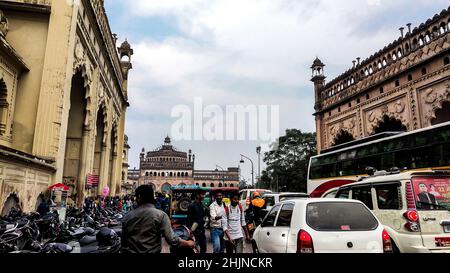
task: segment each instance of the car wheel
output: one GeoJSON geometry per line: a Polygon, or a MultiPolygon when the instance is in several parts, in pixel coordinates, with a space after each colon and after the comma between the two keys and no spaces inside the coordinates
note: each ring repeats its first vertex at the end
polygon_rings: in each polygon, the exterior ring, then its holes
{"type": "Polygon", "coordinates": [[[259,251],[257,246],[256,241],[252,240],[251,245],[252,243],[252,249],[254,254],[259,254],[259,251]]]}

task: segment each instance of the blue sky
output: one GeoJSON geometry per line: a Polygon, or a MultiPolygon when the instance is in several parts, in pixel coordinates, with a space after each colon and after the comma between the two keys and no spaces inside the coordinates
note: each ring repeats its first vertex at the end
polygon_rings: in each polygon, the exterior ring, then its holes
{"type": "MultiPolygon", "coordinates": [[[[397,38],[399,34],[398,28],[412,22],[414,28],[448,6],[448,0],[395,0],[156,0],[104,0],[112,30],[119,35],[119,42],[127,38],[134,48],[135,54],[132,59],[134,69],[130,72],[129,89],[130,106],[127,116],[126,132],[131,146],[130,163],[132,167],[139,167],[139,154],[141,149],[152,150],[161,145],[165,136],[171,133],[171,128],[176,119],[171,117],[171,111],[175,105],[193,106],[193,97],[201,97],[205,104],[230,105],[278,105],[280,109],[280,133],[289,128],[297,128],[306,131],[315,131],[313,113],[314,97],[309,68],[315,57],[319,56],[326,65],[326,74],[329,81],[352,66],[352,61],[358,57],[366,58],[397,38]]],[[[225,168],[239,165],[241,152],[257,161],[256,147],[262,143],[266,150],[267,144],[256,141],[177,141],[174,145],[182,150],[192,149],[196,156],[196,169],[214,169],[217,164],[225,168]]],[[[249,164],[241,165],[243,177],[249,180],[251,169],[249,164]]]]}

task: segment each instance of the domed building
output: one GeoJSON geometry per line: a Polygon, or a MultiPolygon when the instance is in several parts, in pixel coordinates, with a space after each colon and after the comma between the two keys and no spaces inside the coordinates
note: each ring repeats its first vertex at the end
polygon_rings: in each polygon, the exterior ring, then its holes
{"type": "Polygon", "coordinates": [[[195,170],[195,157],[189,149],[188,153],[180,151],[172,145],[170,137],[166,137],[163,145],[152,151],[145,152],[143,148],[140,157],[140,170],[129,170],[130,174],[138,172],[139,174],[138,185],[151,185],[156,192],[163,192],[170,193],[170,186],[183,185],[193,185],[205,187],[239,187],[239,168],[235,167],[222,170],[195,170]]]}
{"type": "Polygon", "coordinates": [[[170,192],[170,186],[179,185],[193,185],[194,183],[193,175],[195,155],[191,155],[193,151],[189,150],[189,154],[178,150],[172,145],[170,137],[166,137],[163,145],[155,150],[145,153],[145,148],[140,155],[140,174],[139,183],[140,185],[145,184],[152,185],[155,191],[161,192],[163,191],[170,192]]]}

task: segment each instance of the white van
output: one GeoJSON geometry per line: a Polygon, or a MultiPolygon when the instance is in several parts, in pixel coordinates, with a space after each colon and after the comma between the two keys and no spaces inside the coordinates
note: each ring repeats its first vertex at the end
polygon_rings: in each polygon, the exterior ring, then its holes
{"type": "Polygon", "coordinates": [[[388,173],[375,175],[364,179],[362,181],[340,187],[335,198],[359,200],[369,207],[385,227],[392,240],[394,252],[409,253],[426,252],[450,252],[450,171],[411,171],[396,174],[388,173]]]}
{"type": "Polygon", "coordinates": [[[240,196],[240,204],[242,207],[244,211],[245,211],[250,204],[250,202],[253,197],[253,193],[255,192],[259,192],[261,194],[261,198],[265,193],[270,193],[273,191],[262,189],[244,189],[239,192],[240,196]]]}

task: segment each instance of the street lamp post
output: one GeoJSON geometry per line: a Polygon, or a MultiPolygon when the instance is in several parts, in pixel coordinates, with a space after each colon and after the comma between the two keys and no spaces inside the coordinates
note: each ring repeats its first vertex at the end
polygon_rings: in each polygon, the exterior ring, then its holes
{"type": "Polygon", "coordinates": [[[254,164],[252,160],[248,157],[244,155],[241,154],[241,159],[240,163],[242,164],[245,163],[244,158],[250,161],[252,166],[252,187],[255,188],[254,181],[254,164]]]}
{"type": "Polygon", "coordinates": [[[260,166],[261,158],[260,160],[261,150],[261,146],[258,146],[256,149],[256,151],[258,155],[258,179],[257,184],[260,183],[261,183],[261,175],[260,166]]]}

